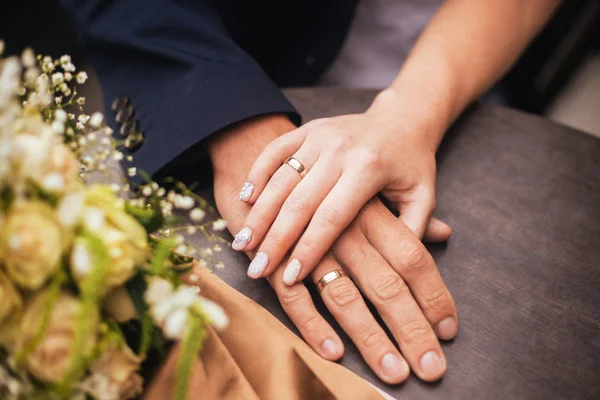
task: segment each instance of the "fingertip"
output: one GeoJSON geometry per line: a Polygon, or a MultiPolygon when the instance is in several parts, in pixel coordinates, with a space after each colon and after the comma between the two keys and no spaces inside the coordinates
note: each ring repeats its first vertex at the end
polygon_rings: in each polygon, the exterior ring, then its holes
{"type": "Polygon", "coordinates": [[[453,315],[444,319],[438,323],[434,330],[438,338],[442,340],[451,340],[457,335],[458,331],[458,325],[457,320],[453,315]]]}
{"type": "Polygon", "coordinates": [[[424,236],[423,240],[427,242],[434,243],[441,243],[447,241],[450,237],[452,233],[452,228],[448,225],[441,221],[435,218],[431,218],[424,236]]]}
{"type": "Polygon", "coordinates": [[[339,338],[326,338],[322,343],[320,349],[321,356],[327,360],[334,361],[339,360],[343,356],[344,352],[344,346],[339,338]]]}
{"type": "Polygon", "coordinates": [[[246,181],[243,186],[239,194],[239,200],[250,204],[250,200],[255,190],[255,187],[253,183],[249,181],[246,181]]]}
{"type": "Polygon", "coordinates": [[[402,357],[395,353],[389,352],[384,355],[380,361],[381,373],[378,374],[382,380],[389,384],[398,384],[405,381],[410,374],[410,368],[407,362],[402,357]]]}

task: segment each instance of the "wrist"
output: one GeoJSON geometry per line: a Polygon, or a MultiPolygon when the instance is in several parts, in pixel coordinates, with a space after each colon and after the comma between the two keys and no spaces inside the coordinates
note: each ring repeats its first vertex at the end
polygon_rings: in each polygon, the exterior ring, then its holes
{"type": "Polygon", "coordinates": [[[417,96],[412,95],[410,91],[401,89],[397,87],[391,87],[384,90],[377,95],[367,113],[385,121],[385,123],[393,127],[396,132],[405,132],[413,137],[415,141],[429,150],[435,153],[444,135],[450,124],[450,120],[447,113],[442,106],[434,106],[428,103],[423,99],[419,100],[417,96]]]}
{"type": "Polygon", "coordinates": [[[212,163],[215,181],[224,179],[235,180],[244,179],[254,161],[269,143],[280,136],[296,128],[287,117],[281,114],[271,114],[252,118],[238,123],[224,129],[212,137],[205,143],[212,163]]]}

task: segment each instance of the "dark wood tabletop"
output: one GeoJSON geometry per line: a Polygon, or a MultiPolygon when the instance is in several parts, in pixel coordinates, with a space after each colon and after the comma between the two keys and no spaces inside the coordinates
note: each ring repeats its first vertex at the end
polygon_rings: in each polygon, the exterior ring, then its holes
{"type": "MultiPolygon", "coordinates": [[[[386,386],[370,371],[350,341],[342,333],[347,349],[341,363],[397,398],[408,399],[600,399],[600,140],[541,118],[496,106],[476,105],[461,118],[446,136],[438,155],[437,217],[450,224],[454,232],[448,244],[428,247],[456,301],[460,319],[460,332],[454,341],[443,344],[449,363],[448,372],[441,382],[427,385],[413,376],[400,386],[386,386]]],[[[376,92],[338,89],[299,89],[287,91],[287,95],[307,121],[315,118],[365,111],[376,92]]],[[[225,281],[265,307],[294,331],[271,289],[265,281],[252,281],[244,275],[248,262],[244,255],[232,252],[224,254],[227,268],[216,271],[225,281]]],[[[327,313],[316,295],[320,310],[327,313]]]]}

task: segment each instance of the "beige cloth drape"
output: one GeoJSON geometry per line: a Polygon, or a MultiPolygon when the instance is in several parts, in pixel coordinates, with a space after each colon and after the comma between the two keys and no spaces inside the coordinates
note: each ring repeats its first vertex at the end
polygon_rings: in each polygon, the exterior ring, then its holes
{"type": "MultiPolygon", "coordinates": [[[[292,400],[297,399],[356,399],[365,400],[382,398],[372,386],[349,370],[338,364],[322,359],[307,344],[288,329],[266,310],[229,286],[205,268],[195,268],[195,273],[201,277],[198,283],[203,295],[224,307],[230,319],[230,326],[223,332],[210,332],[193,370],[189,390],[189,399],[217,399],[221,400],[258,399],[292,400]]],[[[176,376],[177,352],[176,347],[146,392],[145,400],[171,400],[176,376]]]]}

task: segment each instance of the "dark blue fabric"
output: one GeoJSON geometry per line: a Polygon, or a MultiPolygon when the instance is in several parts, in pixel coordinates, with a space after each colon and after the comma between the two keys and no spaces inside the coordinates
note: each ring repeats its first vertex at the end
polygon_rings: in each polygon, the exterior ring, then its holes
{"type": "Polygon", "coordinates": [[[115,97],[125,95],[130,98],[141,130],[145,136],[144,144],[135,152],[135,165],[150,174],[154,174],[186,150],[217,131],[232,124],[254,116],[270,113],[286,113],[298,124],[299,118],[278,87],[256,61],[238,46],[223,23],[222,10],[215,6],[218,0],[175,1],[161,0],[61,0],[62,5],[70,13],[79,28],[86,51],[99,75],[109,115],[110,104],[115,97]]]}

